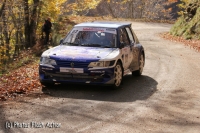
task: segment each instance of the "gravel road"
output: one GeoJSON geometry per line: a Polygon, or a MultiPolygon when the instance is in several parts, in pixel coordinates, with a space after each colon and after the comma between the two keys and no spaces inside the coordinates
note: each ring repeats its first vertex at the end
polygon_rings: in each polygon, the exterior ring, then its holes
{"type": "Polygon", "coordinates": [[[200,133],[200,74],[200,53],[195,52],[194,50],[181,44],[165,40],[159,37],[159,33],[170,31],[171,24],[145,23],[133,22],[133,27],[141,43],[145,47],[146,55],[146,62],[143,74],[141,77],[133,77],[130,75],[124,77],[124,83],[121,90],[112,90],[108,87],[76,85],[58,85],[53,88],[48,88],[24,98],[14,100],[0,103],[0,132],[3,133],[27,133],[25,132],[34,133],[42,132],[47,133],[51,132],[68,133],[111,133],[170,133],[200,133]]]}

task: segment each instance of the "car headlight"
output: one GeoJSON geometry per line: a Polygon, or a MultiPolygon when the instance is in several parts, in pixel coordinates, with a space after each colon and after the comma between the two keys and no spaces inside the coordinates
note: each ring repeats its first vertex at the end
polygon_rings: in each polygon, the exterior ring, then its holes
{"type": "Polygon", "coordinates": [[[55,60],[47,58],[48,57],[42,57],[40,61],[40,64],[44,64],[43,65],[45,64],[50,65],[57,65],[55,60]]]}
{"type": "Polygon", "coordinates": [[[97,62],[91,62],[88,67],[108,67],[114,65],[115,61],[101,61],[97,62]]]}

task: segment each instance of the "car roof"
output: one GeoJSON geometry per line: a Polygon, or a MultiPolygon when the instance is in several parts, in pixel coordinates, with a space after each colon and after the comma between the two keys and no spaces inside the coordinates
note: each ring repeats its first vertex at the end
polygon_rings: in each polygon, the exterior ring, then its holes
{"type": "Polygon", "coordinates": [[[95,21],[91,22],[87,22],[78,24],[73,27],[99,27],[114,28],[118,28],[124,26],[129,26],[132,24],[129,22],[121,22],[117,21],[119,22],[111,21],[95,21]]]}

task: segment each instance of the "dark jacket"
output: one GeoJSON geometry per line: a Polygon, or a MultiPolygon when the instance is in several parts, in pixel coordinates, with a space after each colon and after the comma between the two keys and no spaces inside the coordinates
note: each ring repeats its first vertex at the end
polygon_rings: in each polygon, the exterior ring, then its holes
{"type": "Polygon", "coordinates": [[[43,26],[43,31],[46,32],[50,32],[51,30],[52,25],[50,21],[49,20],[45,20],[45,22],[43,26]]]}

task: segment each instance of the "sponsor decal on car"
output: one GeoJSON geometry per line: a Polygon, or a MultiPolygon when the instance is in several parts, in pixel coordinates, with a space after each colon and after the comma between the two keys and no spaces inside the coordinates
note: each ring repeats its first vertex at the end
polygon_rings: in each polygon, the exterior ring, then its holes
{"type": "Polygon", "coordinates": [[[76,68],[70,67],[72,68],[68,67],[60,67],[60,72],[74,73],[83,73],[83,68],[76,68]]]}
{"type": "Polygon", "coordinates": [[[71,34],[77,34],[78,32],[76,31],[93,31],[104,32],[108,33],[117,34],[116,29],[102,28],[86,27],[76,27],[76,29],[75,27],[73,31],[71,31],[71,34]]]}
{"type": "Polygon", "coordinates": [[[92,73],[105,73],[105,71],[89,71],[92,73]]]}
{"type": "Polygon", "coordinates": [[[104,29],[100,28],[83,28],[83,31],[99,31],[104,32],[104,29]]]}
{"type": "Polygon", "coordinates": [[[51,68],[44,68],[43,66],[42,70],[54,70],[51,68]]]}

